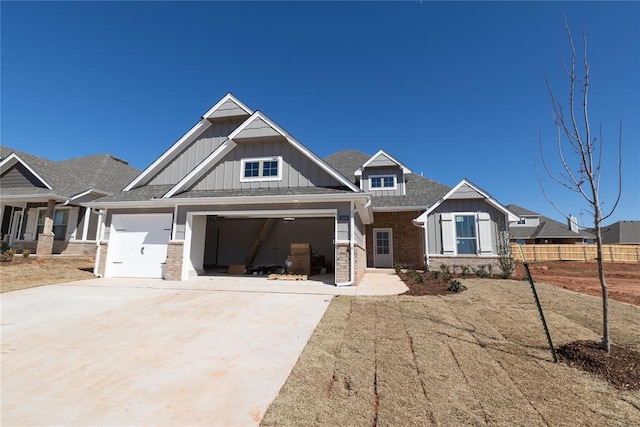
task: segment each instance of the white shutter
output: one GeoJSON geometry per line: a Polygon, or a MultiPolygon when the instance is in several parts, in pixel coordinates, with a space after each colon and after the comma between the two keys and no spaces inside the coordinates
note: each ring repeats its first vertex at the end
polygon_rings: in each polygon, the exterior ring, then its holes
{"type": "Polygon", "coordinates": [[[478,218],[479,247],[479,255],[489,255],[493,253],[492,230],[492,226],[490,216],[487,212],[479,212],[477,216],[478,218]]]}
{"type": "Polygon", "coordinates": [[[76,236],[78,217],[78,208],[74,207],[69,209],[68,221],[66,231],[65,241],[76,240],[76,236]]]}
{"type": "Polygon", "coordinates": [[[24,235],[24,240],[35,240],[34,232],[36,228],[36,224],[38,215],[38,209],[29,209],[27,212],[26,227],[24,235]]]}
{"type": "Polygon", "coordinates": [[[447,255],[451,255],[455,254],[455,233],[452,213],[442,213],[440,219],[441,230],[442,236],[442,248],[443,254],[447,255]]]}

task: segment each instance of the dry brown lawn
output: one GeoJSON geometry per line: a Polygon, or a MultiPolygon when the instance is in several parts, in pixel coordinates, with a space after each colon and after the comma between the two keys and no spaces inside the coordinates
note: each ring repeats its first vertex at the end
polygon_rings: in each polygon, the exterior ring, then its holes
{"type": "MultiPolygon", "coordinates": [[[[338,297],[333,300],[285,384],[261,421],[263,426],[336,425],[349,426],[506,425],[640,425],[640,392],[621,392],[600,378],[562,364],[553,363],[528,283],[520,281],[465,279],[466,291],[456,295],[413,297],[338,297]]],[[[598,341],[601,330],[600,299],[547,285],[536,285],[555,346],[581,339],[598,341]]],[[[611,300],[611,332],[614,343],[640,351],[640,308],[611,300]]]]}
{"type": "Polygon", "coordinates": [[[93,272],[94,258],[86,256],[62,256],[40,257],[32,256],[25,258],[18,254],[13,257],[12,261],[6,262],[0,262],[0,292],[14,291],[42,285],[94,278],[93,272]]]}

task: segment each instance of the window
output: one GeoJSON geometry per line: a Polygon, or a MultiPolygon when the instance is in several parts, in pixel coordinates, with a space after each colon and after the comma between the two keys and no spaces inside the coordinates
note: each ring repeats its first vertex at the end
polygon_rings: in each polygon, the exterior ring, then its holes
{"type": "Polygon", "coordinates": [[[455,224],[457,248],[457,254],[477,254],[476,227],[476,221],[474,215],[455,215],[455,224]]]}
{"type": "Polygon", "coordinates": [[[524,218],[522,218],[518,220],[517,224],[520,225],[526,225],[526,219],[524,218]]]}
{"type": "Polygon", "coordinates": [[[241,163],[242,165],[242,171],[241,180],[242,182],[251,181],[263,181],[280,180],[282,167],[281,168],[282,157],[270,157],[266,158],[242,159],[241,163]]]}
{"type": "MultiPolygon", "coordinates": [[[[53,239],[61,241],[65,240],[66,235],[69,211],[65,209],[66,210],[58,210],[54,211],[53,222],[53,231],[55,238],[53,239]]],[[[38,212],[38,218],[36,230],[36,241],[39,235],[43,233],[44,229],[44,225],[46,213],[46,209],[40,209],[38,212]]]]}
{"type": "Polygon", "coordinates": [[[373,190],[387,190],[396,189],[396,175],[381,175],[379,176],[370,176],[370,188],[373,190]]]}

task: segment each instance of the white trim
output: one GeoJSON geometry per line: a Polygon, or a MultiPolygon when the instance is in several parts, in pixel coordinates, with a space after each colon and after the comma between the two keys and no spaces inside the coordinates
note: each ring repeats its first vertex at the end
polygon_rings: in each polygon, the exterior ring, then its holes
{"type": "Polygon", "coordinates": [[[111,195],[112,193],[105,192],[100,190],[90,189],[87,190],[72,196],[65,202],[65,204],[69,204],[70,203],[74,200],[84,196],[88,194],[93,193],[98,194],[104,196],[111,195]]]}
{"type": "Polygon", "coordinates": [[[401,168],[403,173],[411,173],[411,170],[407,167],[401,162],[386,152],[382,148],[372,156],[359,168],[353,173],[357,176],[361,176],[363,169],[367,168],[371,162],[381,155],[383,155],[393,162],[397,164],[401,168]]]}
{"type": "Polygon", "coordinates": [[[162,198],[168,198],[180,192],[201,178],[208,171],[210,167],[232,150],[237,144],[231,140],[227,139],[198,165],[167,192],[162,198]]]}
{"type": "MultiPolygon", "coordinates": [[[[477,212],[451,212],[452,218],[452,224],[454,241],[454,256],[463,255],[480,255],[479,240],[478,217],[477,212]],[[475,253],[467,254],[459,254],[458,249],[458,239],[456,223],[457,223],[457,217],[466,217],[473,217],[474,221],[474,225],[475,253]]],[[[470,238],[466,237],[462,239],[471,240],[470,238]]]]}
{"type": "Polygon", "coordinates": [[[452,195],[464,185],[467,185],[476,191],[484,197],[484,201],[488,203],[495,208],[507,215],[509,222],[514,222],[518,220],[519,216],[512,212],[494,199],[487,193],[466,179],[466,178],[461,181],[445,195],[443,197],[430,207],[417,218],[416,217],[416,222],[421,223],[426,223],[429,215],[433,211],[452,196],[452,195]]]}
{"type": "MultiPolygon", "coordinates": [[[[92,210],[91,209],[87,207],[83,207],[85,210],[83,227],[82,236],[82,241],[85,241],[87,237],[88,233],[89,225],[91,217],[92,210]]],[[[97,240],[97,235],[96,238],[97,240]]]]}
{"type": "Polygon", "coordinates": [[[397,184],[397,176],[394,174],[380,174],[376,175],[369,175],[369,191],[379,191],[396,190],[398,185],[397,184]],[[389,177],[393,178],[393,186],[389,187],[385,186],[379,187],[373,187],[373,178],[381,178],[381,184],[384,184],[384,178],[389,178],[389,177]]]}
{"type": "Polygon", "coordinates": [[[215,104],[204,114],[203,114],[202,118],[209,119],[211,115],[225,103],[230,100],[235,103],[249,115],[253,114],[253,111],[249,108],[243,103],[230,93],[228,93],[215,104]]]}
{"type": "Polygon", "coordinates": [[[267,157],[245,158],[241,159],[240,176],[240,182],[251,182],[274,181],[281,181],[282,177],[283,161],[282,156],[275,156],[271,157],[267,157]],[[245,174],[246,163],[254,163],[259,162],[259,175],[254,177],[246,177],[245,174]],[[277,169],[278,174],[275,176],[264,176],[264,162],[272,162],[277,161],[277,169]]]}
{"type": "Polygon", "coordinates": [[[195,125],[148,167],[130,183],[122,191],[129,191],[142,183],[143,180],[155,174],[157,169],[168,164],[172,157],[182,146],[191,142],[212,125],[212,123],[206,119],[202,119],[195,125]]]}
{"type": "Polygon", "coordinates": [[[256,111],[228,136],[230,139],[234,139],[250,125],[250,124],[259,119],[263,120],[266,123],[275,131],[281,135],[286,138],[287,136],[286,132],[269,119],[262,113],[260,111],[256,111]]]}
{"type": "Polygon", "coordinates": [[[354,200],[368,200],[371,196],[367,193],[344,193],[342,194],[308,194],[265,196],[238,196],[216,197],[180,198],[164,198],[150,200],[138,201],[106,202],[101,203],[100,201],[90,202],[83,205],[95,208],[131,208],[154,207],[173,207],[177,204],[186,205],[200,205],[211,206],[220,205],[259,204],[303,203],[322,202],[342,202],[354,200]]]}
{"type": "Polygon", "coordinates": [[[0,162],[0,173],[3,173],[17,163],[20,163],[32,174],[44,185],[50,190],[54,188],[24,161],[15,153],[12,153],[0,162]]]}
{"type": "MultiPolygon", "coordinates": [[[[337,238],[338,228],[337,224],[338,210],[329,208],[330,209],[307,209],[281,210],[277,211],[271,210],[245,210],[231,211],[209,210],[198,211],[196,210],[186,212],[185,231],[185,237],[183,241],[183,261],[181,273],[181,280],[189,280],[189,265],[191,254],[191,246],[193,222],[194,216],[208,216],[215,215],[227,218],[276,218],[295,217],[299,218],[306,217],[318,218],[323,217],[335,219],[334,224],[334,252],[338,242],[337,238]]],[[[334,253],[334,262],[337,261],[337,254],[334,253]]]]}

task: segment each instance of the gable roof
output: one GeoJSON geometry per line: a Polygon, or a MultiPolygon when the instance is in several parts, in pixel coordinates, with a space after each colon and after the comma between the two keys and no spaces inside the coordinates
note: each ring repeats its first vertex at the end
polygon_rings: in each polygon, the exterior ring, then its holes
{"type": "Polygon", "coordinates": [[[411,173],[411,170],[396,159],[392,156],[387,153],[382,149],[381,149],[372,156],[353,173],[357,176],[361,176],[363,170],[369,166],[374,162],[382,158],[387,163],[395,164],[396,166],[400,167],[405,174],[411,173]]]}
{"type": "Polygon", "coordinates": [[[591,232],[584,230],[579,230],[578,233],[571,231],[567,225],[527,209],[514,204],[511,204],[506,207],[521,217],[539,217],[539,225],[530,227],[526,226],[511,226],[509,229],[510,239],[547,239],[570,238],[579,238],[592,239],[596,237],[591,232]]]}
{"type": "Polygon", "coordinates": [[[126,162],[108,154],[101,154],[79,157],[61,161],[52,161],[8,147],[2,146],[0,150],[0,162],[2,173],[4,173],[17,163],[22,164],[45,184],[46,188],[34,187],[7,188],[3,186],[0,193],[4,197],[17,198],[38,196],[71,201],[90,192],[100,195],[110,194],[120,191],[124,185],[139,173],[139,170],[131,166],[126,162]]]}
{"type": "Polygon", "coordinates": [[[501,204],[490,195],[467,179],[465,177],[453,188],[439,200],[430,207],[416,219],[416,222],[422,223],[426,222],[428,215],[448,199],[455,198],[456,193],[460,190],[465,188],[471,190],[488,203],[498,210],[504,213],[507,217],[508,222],[514,222],[519,219],[518,215],[513,212],[509,209],[501,204]]]}
{"type": "MultiPolygon", "coordinates": [[[[452,188],[447,186],[413,173],[405,173],[406,192],[406,196],[372,197],[372,207],[374,211],[378,210],[382,211],[401,210],[423,210],[437,201],[452,188]]],[[[343,175],[355,181],[356,177],[355,172],[361,168],[367,161],[373,158],[367,154],[357,150],[342,150],[325,157],[325,161],[338,171],[343,175]]]]}

